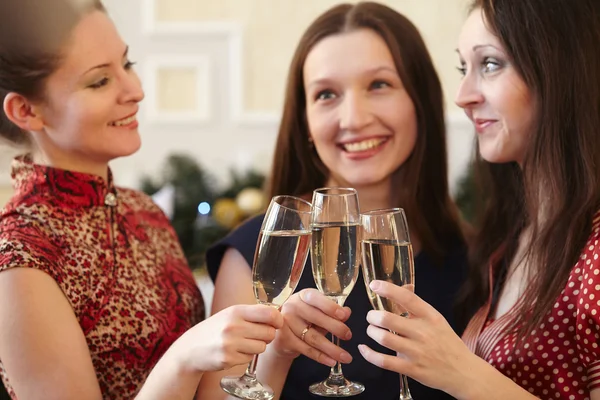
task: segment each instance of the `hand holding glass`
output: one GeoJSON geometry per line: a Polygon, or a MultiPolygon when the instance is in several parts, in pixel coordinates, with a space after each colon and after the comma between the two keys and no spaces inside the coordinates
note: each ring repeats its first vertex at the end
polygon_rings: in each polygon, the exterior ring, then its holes
{"type": "MultiPolygon", "coordinates": [[[[342,306],[356,283],[359,271],[358,247],[359,209],[357,193],[355,189],[345,188],[324,188],[313,191],[313,210],[311,223],[312,237],[311,258],[314,278],[318,290],[342,306]]],[[[328,378],[324,381],[310,385],[309,390],[312,394],[328,397],[347,397],[356,395],[364,391],[364,387],[361,383],[348,381],[344,376],[339,361],[331,370],[328,378]]],[[[335,345],[339,346],[339,339],[335,336],[331,338],[335,345]]]]}
{"type": "MultiPolygon", "coordinates": [[[[269,305],[279,309],[294,291],[302,274],[309,250],[311,233],[310,228],[311,204],[301,199],[291,196],[276,196],[271,201],[265,216],[258,239],[252,268],[254,294],[258,303],[269,305]]],[[[273,390],[268,386],[260,382],[256,377],[256,367],[258,356],[256,354],[242,377],[226,377],[221,380],[221,386],[224,391],[238,398],[250,400],[271,400],[274,396],[273,390]]]]}
{"type": "MultiPolygon", "coordinates": [[[[402,209],[395,208],[368,212],[361,215],[361,223],[362,227],[361,238],[362,263],[364,280],[369,298],[374,309],[386,311],[406,317],[408,313],[399,305],[390,300],[383,298],[372,292],[369,285],[372,280],[380,280],[385,281],[414,290],[414,259],[405,214],[402,209]]],[[[400,400],[412,400],[406,376],[400,375],[400,400]]]]}

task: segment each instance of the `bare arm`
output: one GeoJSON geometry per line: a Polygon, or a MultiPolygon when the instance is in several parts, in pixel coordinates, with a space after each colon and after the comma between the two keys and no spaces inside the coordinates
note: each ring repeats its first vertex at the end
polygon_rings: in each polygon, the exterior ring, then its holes
{"type": "MultiPolygon", "coordinates": [[[[445,390],[460,400],[504,400],[508,399],[519,400],[532,400],[537,398],[497,370],[491,365],[484,360],[471,353],[470,359],[467,363],[464,359],[461,362],[461,374],[454,374],[453,390],[445,390]]],[[[368,361],[382,368],[405,373],[410,372],[410,369],[405,367],[405,365],[397,364],[398,357],[385,355],[375,352],[368,348],[361,348],[361,352],[368,361]]],[[[600,396],[594,399],[593,395],[591,400],[600,400],[600,396]]],[[[391,340],[387,343],[392,344],[391,340]]]]}
{"type": "Polygon", "coordinates": [[[188,330],[169,348],[153,370],[136,399],[141,400],[177,399],[188,400],[193,398],[203,372],[224,370],[236,365],[243,365],[248,363],[254,355],[264,352],[267,346],[275,337],[275,331],[283,325],[283,318],[279,312],[271,307],[263,305],[237,305],[226,308],[188,330]]]}
{"type": "Polygon", "coordinates": [[[27,268],[17,268],[0,272],[0,357],[18,398],[23,400],[46,399],[102,399],[101,393],[85,338],[78,321],[69,303],[55,281],[47,274],[39,270],[27,268]]]}
{"type": "Polygon", "coordinates": [[[380,344],[401,353],[404,357],[393,356],[376,352],[364,345],[359,346],[361,353],[366,360],[382,368],[408,375],[428,386],[442,390],[461,400],[503,400],[507,399],[524,400],[537,399],[533,395],[519,386],[488,363],[471,352],[464,343],[454,332],[441,314],[409,290],[386,282],[374,281],[370,286],[376,293],[391,300],[405,308],[411,314],[408,318],[382,311],[370,311],[366,317],[370,324],[366,333],[380,344]]]}
{"type": "Polygon", "coordinates": [[[522,400],[531,400],[537,398],[500,372],[484,360],[472,354],[473,359],[469,367],[465,368],[465,394],[458,398],[466,400],[503,400],[507,399],[522,400]]]}
{"type": "MultiPolygon", "coordinates": [[[[17,268],[0,272],[0,357],[19,400],[54,399],[101,399],[102,395],[84,335],[68,301],[53,279],[41,270],[27,268],[17,268]]],[[[136,399],[141,400],[192,399],[204,371],[218,370],[249,362],[253,354],[262,353],[275,336],[275,331],[283,325],[283,318],[279,312],[270,307],[261,305],[241,306],[228,308],[191,328],[168,349],[148,378],[136,399]]]]}
{"type": "Polygon", "coordinates": [[[202,372],[184,368],[168,351],[160,360],[152,371],[144,385],[136,397],[136,400],[155,400],[166,399],[175,400],[192,400],[202,376],[202,372]]]}

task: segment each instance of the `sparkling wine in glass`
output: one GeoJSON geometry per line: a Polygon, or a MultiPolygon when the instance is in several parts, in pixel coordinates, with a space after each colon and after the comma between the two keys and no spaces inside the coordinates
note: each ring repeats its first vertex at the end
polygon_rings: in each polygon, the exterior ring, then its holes
{"type": "MultiPolygon", "coordinates": [[[[313,210],[311,223],[312,237],[311,255],[313,276],[317,287],[319,291],[342,306],[356,283],[359,271],[358,243],[358,236],[360,225],[360,218],[357,193],[355,189],[347,188],[324,188],[313,191],[313,210]]],[[[347,397],[356,395],[364,391],[364,384],[350,381],[344,377],[342,370],[341,363],[337,362],[331,369],[329,376],[324,381],[310,385],[309,390],[312,394],[328,397],[347,397]]],[[[339,345],[339,339],[332,335],[333,344],[339,345]]]]}
{"type": "MultiPolygon", "coordinates": [[[[279,309],[294,291],[302,274],[310,248],[311,229],[310,231],[311,204],[301,199],[291,196],[277,196],[272,199],[265,215],[257,243],[252,269],[254,294],[258,303],[272,306],[279,309]]],[[[273,390],[267,385],[260,382],[256,376],[256,368],[258,356],[256,354],[241,377],[224,377],[221,381],[221,386],[224,391],[238,398],[250,400],[271,400],[274,396],[273,390]]]]}
{"type": "MultiPolygon", "coordinates": [[[[392,301],[378,295],[371,290],[369,285],[372,280],[380,280],[385,281],[414,290],[414,257],[404,210],[398,208],[370,211],[361,215],[362,230],[361,235],[361,247],[363,274],[367,292],[372,305],[374,309],[386,311],[406,317],[408,316],[407,311],[392,301]]],[[[400,400],[412,400],[406,376],[400,374],[400,400]]]]}

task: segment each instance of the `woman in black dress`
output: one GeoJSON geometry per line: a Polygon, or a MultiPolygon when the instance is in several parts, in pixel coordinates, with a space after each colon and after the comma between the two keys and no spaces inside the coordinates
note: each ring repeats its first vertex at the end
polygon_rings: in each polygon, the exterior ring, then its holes
{"type": "MultiPolygon", "coordinates": [[[[361,211],[392,207],[404,207],[408,218],[415,255],[416,292],[445,316],[459,334],[462,330],[453,313],[453,302],[466,270],[466,246],[457,210],[450,197],[447,179],[447,159],[442,88],[431,59],[419,32],[408,19],[388,7],[366,1],[355,5],[339,5],[327,11],[315,20],[301,38],[290,67],[283,113],[270,177],[268,195],[291,194],[310,200],[313,189],[326,186],[354,187],[358,191],[361,211]]],[[[337,360],[344,362],[344,374],[348,379],[362,382],[367,389],[356,399],[398,400],[399,395],[399,375],[368,364],[360,355],[357,346],[365,343],[383,352],[387,351],[367,336],[366,314],[371,308],[361,275],[343,309],[318,293],[311,272],[311,266],[307,265],[299,283],[297,291],[283,307],[286,325],[258,362],[259,379],[274,388],[279,399],[312,399],[307,387],[326,378],[330,364],[337,360]],[[324,335],[327,330],[344,340],[339,348],[332,345],[324,335]]],[[[252,289],[251,267],[263,214],[246,222],[208,252],[208,268],[216,284],[213,313],[232,304],[255,302],[252,289]]],[[[225,372],[205,375],[201,383],[202,392],[214,399],[225,398],[219,387],[221,376],[241,374],[243,370],[236,369],[225,372]]],[[[411,381],[410,389],[416,399],[444,399],[447,395],[411,381]]]]}

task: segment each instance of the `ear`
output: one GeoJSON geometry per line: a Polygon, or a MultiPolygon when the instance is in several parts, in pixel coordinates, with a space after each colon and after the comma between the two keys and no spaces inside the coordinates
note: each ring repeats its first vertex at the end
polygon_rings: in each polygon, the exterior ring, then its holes
{"type": "Polygon", "coordinates": [[[3,110],[8,119],[20,128],[27,131],[39,131],[45,126],[36,106],[23,96],[13,92],[12,92],[4,97],[3,110]]]}

